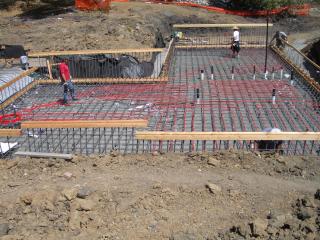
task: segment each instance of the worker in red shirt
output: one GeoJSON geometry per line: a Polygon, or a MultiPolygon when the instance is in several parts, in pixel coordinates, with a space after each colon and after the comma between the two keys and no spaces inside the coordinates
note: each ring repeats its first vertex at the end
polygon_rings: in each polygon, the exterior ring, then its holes
{"type": "Polygon", "coordinates": [[[64,59],[59,65],[59,69],[61,81],[64,87],[64,94],[63,103],[66,104],[67,102],[67,95],[68,91],[70,92],[72,99],[73,100],[77,100],[75,97],[74,85],[73,84],[71,80],[71,77],[68,65],[67,66],[68,60],[64,59]]]}

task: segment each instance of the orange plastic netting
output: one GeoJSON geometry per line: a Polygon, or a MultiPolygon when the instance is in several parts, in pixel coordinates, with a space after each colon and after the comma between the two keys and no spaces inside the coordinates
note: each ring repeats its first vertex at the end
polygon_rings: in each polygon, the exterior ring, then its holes
{"type": "Polygon", "coordinates": [[[76,0],[75,3],[77,9],[84,10],[98,10],[109,11],[110,7],[110,0],[76,0]]]}
{"type": "MultiPolygon", "coordinates": [[[[186,6],[199,8],[208,10],[209,11],[217,12],[227,14],[242,16],[255,17],[260,16],[275,15],[280,14],[286,11],[290,13],[290,14],[304,16],[309,15],[310,8],[311,8],[310,4],[292,5],[274,9],[268,11],[264,10],[256,11],[230,10],[222,8],[209,6],[206,6],[194,3],[188,2],[177,2],[173,0],[145,0],[145,2],[148,2],[164,4],[172,4],[180,6],[186,6]]],[[[110,0],[113,2],[128,2],[131,0],[110,0]]]]}

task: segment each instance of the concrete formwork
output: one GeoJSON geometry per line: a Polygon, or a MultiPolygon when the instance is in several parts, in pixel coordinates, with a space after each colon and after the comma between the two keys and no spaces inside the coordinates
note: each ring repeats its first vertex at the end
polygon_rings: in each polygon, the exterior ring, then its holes
{"type": "MultiPolygon", "coordinates": [[[[177,131],[260,131],[268,127],[276,127],[286,131],[320,131],[319,110],[319,95],[312,94],[303,80],[295,76],[291,79],[291,70],[273,53],[269,51],[268,66],[269,75],[265,78],[264,72],[264,56],[265,50],[261,48],[251,49],[242,49],[239,59],[232,58],[229,49],[191,48],[175,49],[169,72],[169,79],[168,83],[150,84],[104,84],[76,85],[76,92],[79,100],[71,102],[67,105],[61,104],[63,89],[60,85],[38,85],[14,103],[23,120],[118,119],[149,119],[148,130],[177,131]],[[272,103],[272,93],[275,88],[276,100],[272,103]]],[[[19,150],[26,150],[56,152],[104,153],[116,148],[126,153],[139,151],[164,149],[178,151],[217,149],[224,147],[229,147],[230,142],[201,141],[188,143],[183,141],[157,143],[136,141],[134,137],[135,128],[118,128],[108,129],[46,129],[26,130],[28,136],[22,144],[19,150]]],[[[12,113],[13,109],[9,106],[5,109],[5,113],[12,113]]],[[[318,143],[317,146],[309,146],[312,152],[319,149],[318,143]]],[[[236,143],[239,148],[246,147],[244,143],[236,143]]],[[[299,142],[300,150],[304,147],[299,142]]]]}

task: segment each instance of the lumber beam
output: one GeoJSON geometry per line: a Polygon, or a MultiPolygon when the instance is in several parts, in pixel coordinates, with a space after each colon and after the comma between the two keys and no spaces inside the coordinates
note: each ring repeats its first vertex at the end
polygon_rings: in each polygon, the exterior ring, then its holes
{"type": "MultiPolygon", "coordinates": [[[[168,77],[161,77],[159,78],[139,78],[141,79],[135,78],[131,79],[129,78],[95,78],[77,79],[73,79],[72,82],[76,84],[88,84],[105,83],[116,84],[145,83],[153,83],[166,82],[168,81],[168,77]]],[[[62,81],[55,79],[52,79],[48,80],[38,80],[39,85],[40,84],[58,84],[62,81]]]]}
{"type": "Polygon", "coordinates": [[[73,155],[71,154],[52,153],[38,152],[31,152],[19,151],[15,153],[14,154],[14,155],[19,156],[29,157],[38,158],[51,158],[60,159],[71,160],[73,159],[73,155]]]}
{"type": "Polygon", "coordinates": [[[8,82],[0,86],[0,91],[5,89],[5,88],[9,87],[16,82],[25,77],[36,71],[39,68],[37,67],[32,67],[32,68],[26,71],[25,71],[19,75],[8,82]]]}
{"type": "Polygon", "coordinates": [[[320,91],[320,87],[319,83],[318,83],[301,69],[294,64],[288,57],[274,46],[271,46],[271,48],[281,59],[292,67],[314,90],[319,93],[320,91]]]}
{"type": "Polygon", "coordinates": [[[148,121],[143,119],[134,119],[130,120],[68,120],[62,121],[64,120],[58,121],[26,121],[21,123],[21,128],[23,129],[27,129],[50,128],[132,128],[130,127],[139,128],[146,128],[148,125],[148,121]]]}
{"type": "Polygon", "coordinates": [[[51,79],[53,79],[52,72],[52,68],[49,60],[46,60],[48,71],[50,80],[51,79]]]}
{"type": "Polygon", "coordinates": [[[22,135],[22,130],[20,129],[0,129],[0,137],[18,137],[22,135]]]}
{"type": "MultiPolygon", "coordinates": [[[[267,27],[267,24],[263,23],[255,24],[244,24],[234,23],[232,24],[175,24],[174,23],[173,28],[231,28],[235,26],[239,27],[240,28],[250,28],[263,27],[267,27]]],[[[273,25],[274,24],[269,24],[269,27],[272,27],[273,25]]]]}
{"type": "Polygon", "coordinates": [[[162,52],[164,48],[147,48],[143,49],[129,49],[109,50],[85,50],[65,51],[59,51],[41,52],[37,52],[29,53],[28,55],[30,58],[35,57],[39,57],[58,56],[77,55],[82,55],[109,54],[119,54],[138,53],[145,53],[162,52]]]}
{"type": "Polygon", "coordinates": [[[287,42],[284,42],[286,45],[292,48],[302,56],[310,62],[308,63],[310,63],[319,70],[320,70],[320,66],[313,61],[307,56],[299,50],[294,46],[287,42]]]}
{"type": "Polygon", "coordinates": [[[23,95],[35,86],[37,85],[37,81],[35,80],[32,82],[20,91],[16,93],[12,96],[7,99],[6,101],[1,104],[0,105],[0,109],[3,109],[12,103],[17,99],[23,95]]]}
{"type": "Polygon", "coordinates": [[[136,139],[141,140],[155,140],[159,141],[172,140],[205,140],[209,141],[230,140],[291,140],[309,140],[320,141],[320,132],[285,132],[277,133],[255,132],[176,132],[144,131],[136,131],[136,139]]]}
{"type": "MultiPolygon", "coordinates": [[[[184,45],[179,45],[174,48],[180,49],[193,48],[201,49],[206,48],[230,48],[230,44],[188,44],[184,45]]],[[[265,48],[265,45],[259,44],[241,44],[241,48],[265,48]]]]}

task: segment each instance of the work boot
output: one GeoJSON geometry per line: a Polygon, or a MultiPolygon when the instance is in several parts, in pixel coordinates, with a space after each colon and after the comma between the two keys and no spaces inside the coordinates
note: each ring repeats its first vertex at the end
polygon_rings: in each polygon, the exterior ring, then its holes
{"type": "Polygon", "coordinates": [[[65,100],[63,100],[62,103],[64,105],[68,104],[69,103],[65,100]]]}

